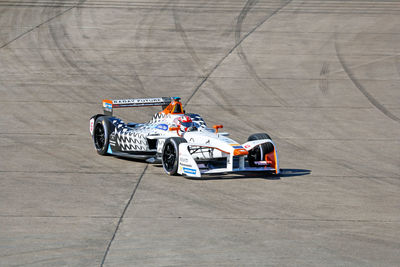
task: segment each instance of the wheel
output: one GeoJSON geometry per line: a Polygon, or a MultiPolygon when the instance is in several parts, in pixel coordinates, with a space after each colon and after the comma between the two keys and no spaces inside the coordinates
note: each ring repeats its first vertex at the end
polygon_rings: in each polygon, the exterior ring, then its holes
{"type": "Polygon", "coordinates": [[[166,139],[166,140],[163,147],[162,160],[162,164],[165,171],[168,175],[176,175],[178,167],[179,151],[179,144],[188,142],[183,138],[179,137],[174,137],[166,139]]]}
{"type": "MultiPolygon", "coordinates": [[[[255,161],[260,161],[264,160],[266,154],[270,153],[270,152],[274,151],[274,146],[270,143],[266,143],[257,146],[253,148],[253,149],[249,151],[248,158],[249,165],[252,167],[256,167],[255,161]]],[[[253,134],[248,137],[248,141],[251,141],[265,139],[271,139],[269,135],[265,133],[255,133],[257,134],[253,134]]]]}
{"type": "Polygon", "coordinates": [[[109,123],[107,119],[107,117],[103,116],[96,118],[93,134],[93,138],[94,144],[98,154],[102,155],[106,155],[107,153],[109,142],[109,123]]]}

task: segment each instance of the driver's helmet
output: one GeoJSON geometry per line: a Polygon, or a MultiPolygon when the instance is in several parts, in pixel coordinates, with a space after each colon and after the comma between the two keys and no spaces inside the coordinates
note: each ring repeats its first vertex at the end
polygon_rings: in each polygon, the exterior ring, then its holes
{"type": "Polygon", "coordinates": [[[178,126],[180,131],[180,132],[185,133],[183,132],[191,131],[196,129],[192,120],[189,116],[184,115],[184,116],[179,117],[176,121],[177,128],[178,126]]]}

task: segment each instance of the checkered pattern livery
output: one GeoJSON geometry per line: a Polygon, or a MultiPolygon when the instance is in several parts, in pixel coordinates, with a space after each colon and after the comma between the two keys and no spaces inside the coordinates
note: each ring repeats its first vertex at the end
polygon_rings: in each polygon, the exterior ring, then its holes
{"type": "Polygon", "coordinates": [[[149,122],[150,123],[155,123],[162,122],[167,118],[168,118],[172,117],[168,114],[160,113],[156,113],[153,117],[149,122]]]}
{"type": "Polygon", "coordinates": [[[116,135],[116,141],[117,143],[120,147],[122,151],[146,151],[148,150],[148,146],[147,141],[144,135],[140,133],[136,133],[131,131],[124,131],[122,132],[118,132],[116,135]]]}

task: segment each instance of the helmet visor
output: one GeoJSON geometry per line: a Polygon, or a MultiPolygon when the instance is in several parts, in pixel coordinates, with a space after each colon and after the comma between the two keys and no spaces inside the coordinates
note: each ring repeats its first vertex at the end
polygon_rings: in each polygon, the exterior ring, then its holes
{"type": "Polygon", "coordinates": [[[193,126],[193,122],[181,122],[181,125],[185,127],[192,127],[193,126]]]}

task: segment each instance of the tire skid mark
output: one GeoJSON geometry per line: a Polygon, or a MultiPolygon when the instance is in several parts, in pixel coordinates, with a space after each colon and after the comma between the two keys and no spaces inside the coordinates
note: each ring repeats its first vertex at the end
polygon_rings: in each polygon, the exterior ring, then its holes
{"type": "MultiPolygon", "coordinates": [[[[151,35],[154,29],[156,22],[156,20],[160,17],[158,16],[152,16],[152,19],[147,30],[146,36],[143,38],[146,42],[147,43],[143,46],[142,46],[146,52],[151,52],[153,51],[149,49],[147,45],[148,41],[151,37],[151,35]]],[[[172,9],[173,9],[172,6],[173,0],[169,0],[158,10],[158,14],[161,14],[172,9]]],[[[144,17],[142,21],[143,23],[144,24],[149,15],[148,12],[144,17]]],[[[139,43],[138,41],[140,37],[136,34],[135,37],[135,44],[139,43]]],[[[142,24],[140,23],[139,23],[136,29],[138,29],[142,24]]],[[[143,58],[146,63],[148,60],[147,58],[141,57],[143,58]]],[[[137,47],[141,47],[140,45],[137,47]]],[[[152,11],[154,10],[149,10],[152,11]]]]}
{"type": "MultiPolygon", "coordinates": [[[[103,77],[111,78],[111,79],[119,83],[118,79],[104,73],[96,64],[92,63],[92,61],[87,59],[85,55],[80,50],[74,49],[73,43],[64,25],[60,25],[61,29],[59,28],[49,26],[50,33],[52,38],[56,45],[57,49],[52,52],[59,55],[63,58],[63,59],[71,68],[76,70],[80,75],[84,74],[87,79],[94,82],[98,83],[99,80],[88,73],[86,69],[80,67],[75,58],[78,58],[88,64],[92,69],[99,70],[103,77]],[[61,31],[63,39],[60,41],[59,34],[61,31]]],[[[85,100],[89,101],[92,96],[88,96],[78,87],[70,89],[73,96],[77,96],[77,99],[81,100],[85,100]]],[[[77,21],[81,15],[80,11],[76,16],[78,16],[77,21]]],[[[125,92],[125,90],[117,88],[120,92],[125,92]]],[[[125,83],[124,86],[128,86],[125,83]]]]}
{"type": "MultiPolygon", "coordinates": [[[[138,84],[139,86],[134,88],[133,89],[132,84],[126,82],[116,77],[119,77],[109,73],[108,75],[108,71],[104,71],[104,69],[97,66],[98,65],[94,65],[90,64],[96,69],[100,71],[103,75],[107,76],[111,79],[124,86],[125,88],[130,89],[142,95],[144,94],[145,90],[144,86],[135,69],[133,64],[129,64],[129,66],[128,66],[132,73],[132,75],[128,75],[130,78],[131,76],[136,83],[133,84],[138,84]]],[[[110,62],[106,57],[105,53],[101,50],[98,53],[102,60],[105,64],[101,64],[107,66],[112,66],[112,67],[116,66],[115,64],[110,62]]],[[[98,33],[97,35],[99,36],[101,40],[105,40],[99,32],[99,28],[95,28],[95,29],[98,33]]],[[[95,22],[93,14],[93,10],[90,10],[90,14],[93,22],[95,22]]],[[[125,92],[127,91],[122,90],[125,92]]],[[[89,43],[91,43],[90,40],[89,43]]]]}
{"type": "Polygon", "coordinates": [[[187,51],[192,58],[195,63],[200,67],[202,71],[201,74],[205,74],[206,70],[201,62],[201,61],[190,42],[186,33],[186,32],[182,26],[180,20],[180,18],[175,8],[174,8],[172,12],[173,14],[175,29],[180,35],[182,40],[183,41],[187,51]]]}
{"type": "Polygon", "coordinates": [[[197,92],[203,85],[213,73],[223,62],[228,56],[232,54],[233,51],[239,46],[240,46],[243,41],[255,31],[263,24],[272,17],[289,4],[292,0],[288,1],[262,20],[254,27],[248,32],[240,38],[230,50],[218,61],[215,65],[206,75],[202,80],[195,88],[192,93],[184,104],[184,106],[188,105],[190,101],[197,92]]]}
{"type": "MultiPolygon", "coordinates": [[[[0,7],[0,18],[2,18],[4,12],[5,14],[7,13],[9,14],[13,11],[10,11],[10,7],[0,7]]],[[[7,36],[4,36],[0,35],[1,38],[0,41],[1,42],[0,45],[1,46],[7,42],[8,41],[7,36]]],[[[16,17],[15,12],[13,13],[14,15],[9,19],[11,20],[16,17]]],[[[14,24],[12,20],[11,22],[10,20],[9,25],[16,25],[18,24],[14,24]]],[[[10,29],[9,35],[12,31],[10,29]]]]}
{"type": "MultiPolygon", "coordinates": [[[[246,54],[243,49],[243,48],[240,44],[237,48],[237,53],[240,59],[245,66],[251,76],[256,82],[267,94],[272,95],[282,106],[287,106],[287,103],[275,93],[273,89],[258,75],[254,67],[249,61],[246,54]]],[[[235,39],[236,43],[239,43],[241,36],[242,26],[245,19],[249,11],[257,4],[258,0],[248,0],[238,16],[235,28],[235,39]]],[[[290,0],[284,4],[278,9],[263,19],[265,21],[277,13],[285,6],[289,4],[290,0]]]]}
{"type": "MultiPolygon", "coordinates": [[[[140,33],[141,27],[144,23],[145,25],[149,15],[149,11],[146,10],[142,16],[143,17],[139,20],[135,29],[135,33],[133,37],[134,41],[135,53],[138,58],[138,62],[137,64],[143,65],[148,63],[148,61],[143,55],[146,53],[140,53],[141,49],[146,50],[144,51],[149,52],[146,46],[142,45],[141,41],[144,39],[140,33]]],[[[150,31],[150,28],[154,26],[152,22],[149,27],[148,31],[150,31]]],[[[147,39],[148,37],[150,33],[148,33],[147,35],[147,39]]]]}
{"type": "MultiPolygon", "coordinates": [[[[13,72],[21,71],[21,66],[25,67],[25,62],[22,62],[20,58],[13,49],[7,48],[9,49],[8,54],[3,54],[0,61],[0,65],[1,65],[5,66],[2,68],[10,70],[13,72]],[[17,63],[21,64],[17,67],[15,67],[16,63],[17,63]]],[[[19,18],[21,17],[21,13],[25,14],[23,13],[27,10],[23,8],[22,12],[14,12],[12,13],[13,15],[9,17],[7,22],[11,25],[19,25],[19,18]]],[[[0,83],[4,85],[3,79],[0,79],[0,83]]],[[[0,41],[5,43],[8,41],[1,39],[0,41]]],[[[17,92],[11,91],[17,95],[18,95],[19,92],[17,92]]],[[[6,11],[9,9],[7,8],[4,10],[6,11]]],[[[22,69],[23,72],[26,69],[22,69]]]]}
{"type": "MultiPolygon", "coordinates": [[[[30,68],[26,66],[26,60],[17,53],[18,50],[8,47],[7,47],[9,54],[12,55],[13,63],[18,62],[21,69],[21,66],[27,67],[21,71],[24,72],[30,68]]],[[[61,112],[60,110],[53,106],[49,103],[45,103],[43,106],[47,108],[54,113],[59,115],[63,120],[67,120],[70,118],[66,114],[61,112]]],[[[15,114],[16,119],[21,122],[25,125],[33,126],[36,125],[30,121],[32,120],[26,120],[23,116],[19,116],[15,114]]],[[[18,15],[14,17],[14,25],[19,25],[19,20],[15,17],[21,17],[20,21],[23,21],[25,17],[30,14],[24,14],[27,12],[18,13],[18,15]]],[[[35,92],[33,88],[29,87],[25,87],[23,91],[35,98],[35,92]]],[[[40,13],[40,17],[48,16],[47,14],[55,9],[49,8],[44,8],[40,13]]],[[[47,61],[43,57],[42,53],[39,51],[39,55],[42,59],[44,63],[48,66],[47,61]]],[[[36,110],[31,110],[32,114],[36,113],[36,110]]],[[[64,92],[61,93],[65,96],[64,92]]],[[[26,11],[28,10],[23,10],[26,11]]]]}
{"type": "Polygon", "coordinates": [[[80,5],[86,1],[87,0],[79,0],[76,4],[57,14],[53,16],[39,24],[24,32],[18,35],[9,41],[4,44],[0,46],[0,50],[1,49],[6,47],[15,41],[28,34],[44,25],[68,12],[73,9],[79,7],[79,5],[80,5]]]}
{"type": "MultiPolygon", "coordinates": [[[[296,3],[291,9],[285,10],[286,13],[324,13],[347,14],[397,14],[399,11],[396,1],[378,1],[379,5],[374,1],[308,1],[304,3],[301,0],[300,4],[296,3]]],[[[116,9],[126,9],[130,8],[138,10],[146,10],[159,8],[158,2],[152,1],[141,1],[137,2],[131,1],[90,1],[81,6],[85,8],[97,9],[101,8],[116,9]]],[[[179,5],[179,9],[186,12],[236,12],[241,6],[239,0],[227,6],[226,1],[214,1],[209,5],[204,5],[196,1],[187,1],[183,4],[179,5]]],[[[73,5],[72,1],[27,1],[19,2],[10,0],[6,1],[3,0],[0,4],[0,6],[21,7],[45,7],[61,5],[73,5]]],[[[266,12],[274,9],[280,4],[276,1],[266,1],[256,10],[260,12],[266,12]]]]}
{"type": "Polygon", "coordinates": [[[329,64],[328,62],[324,62],[322,65],[320,73],[319,87],[321,91],[323,94],[327,94],[328,92],[329,83],[328,78],[329,80],[329,64]]]}
{"type": "MultiPolygon", "coordinates": [[[[58,28],[50,26],[49,24],[49,29],[50,35],[54,42],[57,48],[57,49],[52,51],[56,58],[59,54],[63,60],[73,69],[77,70],[79,74],[83,71],[81,69],[77,64],[70,56],[68,52],[75,54],[75,50],[72,48],[69,50],[63,49],[68,46],[69,41],[70,41],[66,30],[64,25],[62,23],[58,28]],[[58,36],[59,33],[63,33],[62,37],[66,37],[62,41],[58,36]]],[[[81,99],[87,100],[82,92],[75,90],[73,86],[70,90],[73,96],[69,95],[70,100],[71,99],[75,99],[75,96],[77,96],[76,100],[81,99]]],[[[62,90],[55,89],[58,91],[58,92],[64,94],[62,90]]]]}
{"type": "Polygon", "coordinates": [[[349,68],[344,59],[340,51],[340,48],[337,41],[335,41],[335,45],[336,55],[342,67],[349,78],[357,89],[366,97],[368,101],[386,116],[396,122],[400,123],[400,118],[396,116],[387,109],[376,99],[368,92],[356,78],[354,74],[350,68],[349,68]]]}
{"type": "MultiPolygon", "coordinates": [[[[11,54],[11,63],[7,64],[8,66],[17,65],[14,63],[18,63],[18,67],[14,69],[16,72],[19,71],[25,72],[26,70],[26,60],[22,59],[21,58],[17,53],[17,51],[9,47],[7,47],[9,54],[11,54]],[[22,71],[21,67],[23,67],[22,71]]],[[[18,25],[23,24],[23,23],[25,16],[28,16],[28,9],[24,9],[20,12],[19,12],[11,17],[10,22],[11,25],[18,25]]],[[[39,16],[41,17],[45,17],[46,13],[45,9],[43,9],[39,16]]]]}
{"type": "Polygon", "coordinates": [[[395,63],[398,74],[399,78],[400,76],[400,62],[399,58],[400,60],[400,56],[399,54],[396,58],[396,62],[395,63]]]}
{"type": "MultiPolygon", "coordinates": [[[[194,48],[189,40],[185,30],[181,24],[179,15],[175,8],[173,11],[173,15],[176,33],[177,32],[179,33],[187,51],[195,63],[200,69],[200,75],[205,77],[207,71],[204,65],[203,65],[194,48]]],[[[224,93],[222,88],[218,86],[215,82],[209,80],[209,82],[215,90],[214,90],[219,96],[225,104],[225,105],[218,101],[213,97],[209,96],[208,99],[219,105],[226,111],[234,115],[239,115],[232,104],[229,100],[224,93]]]]}
{"type": "MultiPolygon", "coordinates": [[[[19,35],[5,44],[0,47],[1,50],[1,48],[5,48],[9,49],[9,52],[14,55],[13,59],[14,63],[16,61],[20,63],[20,66],[25,66],[25,60],[21,60],[20,56],[18,55],[17,54],[15,49],[10,48],[6,47],[11,44],[13,42],[40,28],[44,25],[49,23],[55,19],[63,15],[69,11],[75,8],[79,8],[80,5],[86,1],[87,0],[81,0],[79,1],[78,1],[72,6],[61,12],[58,12],[43,22],[30,29],[19,35]]],[[[60,112],[57,108],[47,105],[46,106],[47,108],[65,119],[69,118],[64,114],[60,112]]],[[[50,6],[47,8],[42,9],[40,17],[41,16],[45,16],[48,11],[53,11],[54,7],[50,6]]],[[[39,55],[42,59],[45,64],[48,65],[46,60],[43,56],[39,51],[39,55]]],[[[36,95],[32,91],[28,89],[27,92],[28,93],[33,96],[36,95]]],[[[58,92],[65,96],[65,92],[60,91],[56,89],[57,91],[58,92]]],[[[14,25],[18,25],[17,23],[14,25]]]]}
{"type": "Polygon", "coordinates": [[[108,244],[105,252],[100,265],[101,267],[104,266],[105,261],[109,252],[111,246],[113,242],[121,224],[123,220],[125,214],[132,201],[140,183],[149,165],[147,164],[144,169],[139,178],[130,196],[130,197],[125,206],[120,217],[119,218],[117,225],[113,234],[108,244]]]}
{"type": "MultiPolygon", "coordinates": [[[[141,19],[137,24],[135,28],[135,33],[133,37],[133,42],[135,46],[135,48],[142,48],[147,52],[153,52],[147,48],[147,45],[141,45],[140,41],[143,39],[147,41],[150,37],[151,34],[153,30],[154,25],[158,16],[149,23],[149,28],[147,29],[147,33],[145,37],[141,38],[142,36],[139,34],[141,29],[141,26],[144,25],[150,15],[148,14],[154,10],[150,9],[148,10],[143,10],[143,14],[141,19]]],[[[140,53],[140,49],[136,49],[136,55],[140,61],[134,65],[140,65],[142,64],[147,65],[149,60],[146,57],[142,56],[147,53],[140,53]]],[[[140,82],[140,87],[141,85],[143,95],[148,96],[150,96],[149,95],[145,93],[145,88],[143,82],[140,78],[133,66],[133,73],[138,82],[140,82]]],[[[168,10],[168,8],[174,0],[170,0],[165,3],[158,9],[158,13],[160,14],[168,10]]],[[[150,76],[153,77],[155,76],[150,76]]]]}

